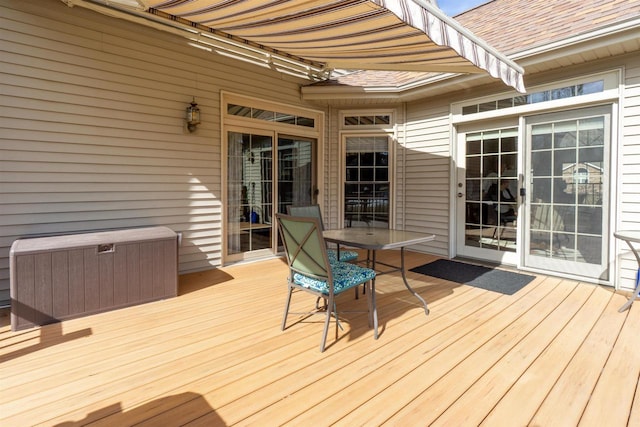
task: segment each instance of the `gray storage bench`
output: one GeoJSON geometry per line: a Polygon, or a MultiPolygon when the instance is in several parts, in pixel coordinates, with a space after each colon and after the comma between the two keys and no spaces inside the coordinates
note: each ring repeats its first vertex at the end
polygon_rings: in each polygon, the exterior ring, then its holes
{"type": "Polygon", "coordinates": [[[18,239],[11,245],[10,256],[11,330],[17,330],[133,305],[176,296],[178,280],[178,235],[167,227],[142,228],[59,236],[18,239]]]}

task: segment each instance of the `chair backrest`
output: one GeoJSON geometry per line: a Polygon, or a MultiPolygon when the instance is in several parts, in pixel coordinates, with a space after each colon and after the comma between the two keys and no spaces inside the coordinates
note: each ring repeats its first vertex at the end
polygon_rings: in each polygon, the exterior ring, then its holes
{"type": "Polygon", "coordinates": [[[321,224],[318,218],[286,215],[282,214],[276,214],[278,227],[283,243],[289,268],[293,271],[307,276],[332,281],[331,272],[326,246],[322,232],[321,224]]]}
{"type": "Polygon", "coordinates": [[[287,206],[287,211],[289,215],[300,217],[306,217],[317,218],[320,222],[321,230],[324,230],[324,226],[323,222],[320,207],[316,204],[311,205],[302,205],[298,206],[292,205],[287,206]]]}

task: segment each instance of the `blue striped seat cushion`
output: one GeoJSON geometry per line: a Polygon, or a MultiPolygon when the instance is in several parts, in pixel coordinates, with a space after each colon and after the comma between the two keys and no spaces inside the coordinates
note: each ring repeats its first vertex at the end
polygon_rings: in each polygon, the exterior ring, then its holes
{"type": "MultiPolygon", "coordinates": [[[[375,277],[375,272],[371,269],[358,266],[354,264],[342,262],[331,263],[331,269],[334,281],[334,294],[338,294],[348,289],[352,288],[368,281],[375,277]]],[[[297,285],[320,292],[327,295],[329,294],[327,281],[309,277],[299,273],[295,273],[293,277],[293,282],[297,285]]]]}

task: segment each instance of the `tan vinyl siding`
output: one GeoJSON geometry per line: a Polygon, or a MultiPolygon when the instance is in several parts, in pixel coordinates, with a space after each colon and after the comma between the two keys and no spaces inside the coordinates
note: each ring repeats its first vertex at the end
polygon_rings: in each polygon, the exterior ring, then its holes
{"type": "Polygon", "coordinates": [[[406,158],[407,151],[404,147],[406,140],[406,104],[403,104],[395,109],[396,121],[395,140],[391,143],[395,145],[392,149],[394,162],[394,172],[392,185],[391,189],[394,199],[393,198],[394,208],[393,217],[395,228],[401,229],[405,228],[406,193],[405,189],[406,179],[405,173],[407,156],[406,158]]]}
{"type": "MultiPolygon", "coordinates": [[[[640,230],[640,60],[637,56],[628,61],[625,67],[624,94],[621,122],[619,153],[619,174],[620,178],[618,196],[619,214],[617,230],[640,230]]],[[[618,241],[620,257],[620,287],[633,289],[638,265],[635,259],[624,242],[618,241]]]]}
{"type": "Polygon", "coordinates": [[[185,39],[128,22],[104,16],[79,7],[70,8],[58,0],[1,0],[0,5],[0,90],[0,300],[8,297],[8,259],[11,242],[21,237],[156,225],[165,225],[184,236],[179,258],[181,272],[194,271],[221,265],[221,174],[220,91],[224,90],[299,105],[299,80],[266,69],[190,47],[185,39]],[[194,134],[189,134],[184,125],[185,109],[194,95],[202,113],[202,123],[194,134]]]}
{"type": "Polygon", "coordinates": [[[341,159],[341,153],[339,135],[338,129],[340,128],[339,117],[339,110],[330,108],[327,114],[326,124],[327,128],[326,134],[328,135],[324,149],[324,176],[320,178],[323,182],[324,188],[324,194],[319,194],[319,200],[321,200],[323,211],[323,220],[327,228],[332,229],[342,226],[342,222],[339,216],[339,212],[341,212],[342,196],[341,168],[342,162],[334,159],[341,159]]]}
{"type": "Polygon", "coordinates": [[[424,250],[430,253],[444,256],[448,256],[450,227],[449,218],[450,169],[451,162],[450,139],[449,104],[411,103],[407,109],[406,140],[404,146],[406,152],[404,180],[405,203],[404,220],[406,229],[436,234],[436,241],[424,246],[424,250]]]}

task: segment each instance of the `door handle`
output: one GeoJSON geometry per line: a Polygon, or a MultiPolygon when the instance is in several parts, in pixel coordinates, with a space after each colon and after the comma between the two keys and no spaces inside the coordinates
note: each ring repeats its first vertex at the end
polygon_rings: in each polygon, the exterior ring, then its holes
{"type": "Polygon", "coordinates": [[[457,195],[460,199],[462,197],[465,195],[461,192],[458,192],[457,195]]]}

